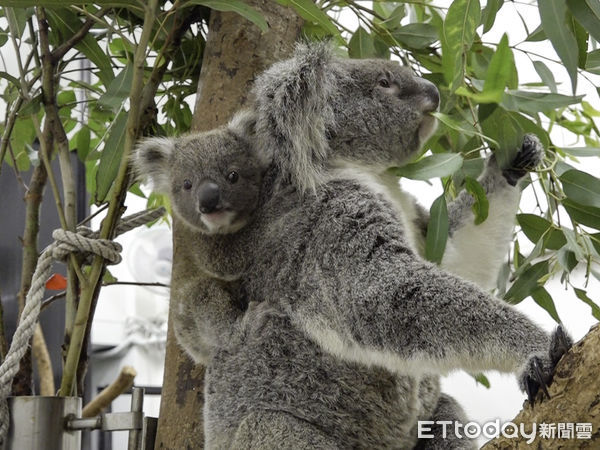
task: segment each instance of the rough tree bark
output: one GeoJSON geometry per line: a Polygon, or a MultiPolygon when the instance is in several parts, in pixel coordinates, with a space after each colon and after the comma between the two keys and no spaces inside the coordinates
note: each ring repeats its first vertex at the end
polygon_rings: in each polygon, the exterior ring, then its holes
{"type": "MultiPolygon", "coordinates": [[[[538,432],[535,440],[528,444],[524,437],[508,438],[502,436],[487,443],[483,448],[487,450],[497,449],[501,450],[540,449],[600,449],[600,326],[596,326],[563,357],[557,366],[553,381],[548,390],[551,398],[540,401],[543,394],[539,393],[533,408],[527,402],[522,411],[511,421],[518,426],[523,425],[527,433],[531,432],[533,422],[538,426],[538,432]],[[541,438],[539,434],[539,427],[541,423],[551,424],[566,423],[592,423],[591,439],[549,439],[541,438]]],[[[512,430],[506,430],[510,434],[512,430]]]]}
{"type": "MultiPolygon", "coordinates": [[[[204,54],[196,101],[193,128],[198,131],[209,130],[225,123],[247,100],[254,77],[274,61],[285,58],[292,52],[294,42],[300,37],[301,21],[292,9],[284,8],[269,0],[249,0],[249,4],[262,13],[269,25],[269,30],[263,33],[254,25],[237,14],[212,12],[209,23],[209,32],[204,54]]],[[[202,420],[204,368],[193,364],[176,343],[171,326],[169,326],[161,405],[156,444],[155,449],[198,449],[203,447],[203,424],[202,420]]],[[[174,251],[173,276],[171,295],[171,312],[177,303],[177,280],[184,275],[188,264],[190,251],[188,230],[174,219],[173,230],[174,251]]]]}

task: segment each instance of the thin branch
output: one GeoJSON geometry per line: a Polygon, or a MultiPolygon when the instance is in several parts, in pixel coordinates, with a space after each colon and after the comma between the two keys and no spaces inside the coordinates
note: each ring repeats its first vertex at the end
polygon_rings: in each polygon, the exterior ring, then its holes
{"type": "Polygon", "coordinates": [[[122,281],[112,281],[114,282],[109,282],[103,283],[103,286],[124,285],[129,285],[147,287],[161,287],[170,288],[170,285],[162,283],[156,282],[142,282],[122,281]]]}
{"type": "MultiPolygon", "coordinates": [[[[50,53],[54,63],[58,61],[70,50],[82,40],[87,36],[88,32],[94,24],[96,22],[89,16],[81,28],[66,41],[59,46],[50,53]]],[[[109,8],[102,8],[93,16],[100,17],[105,15],[109,8]]]]}
{"type": "MultiPolygon", "coordinates": [[[[138,135],[139,119],[141,114],[140,103],[144,81],[143,78],[146,59],[147,46],[151,36],[153,24],[155,20],[158,0],[150,0],[145,9],[144,21],[139,43],[136,49],[134,60],[132,87],[130,94],[130,109],[127,122],[124,149],[111,197],[107,214],[100,231],[100,238],[108,239],[112,237],[117,222],[122,212],[122,207],[127,186],[129,154],[138,135]]],[[[100,286],[100,280],[105,268],[105,260],[97,255],[92,262],[89,278],[89,284],[83,287],[73,326],[73,331],[65,362],[60,390],[60,395],[71,395],[74,389],[76,377],[94,300],[100,286]]]]}

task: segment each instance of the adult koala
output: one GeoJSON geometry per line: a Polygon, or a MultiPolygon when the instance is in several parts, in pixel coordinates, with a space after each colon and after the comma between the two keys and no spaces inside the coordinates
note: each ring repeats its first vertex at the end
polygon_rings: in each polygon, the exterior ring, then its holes
{"type": "MultiPolygon", "coordinates": [[[[474,284],[445,272],[418,257],[426,215],[397,189],[394,179],[383,174],[386,167],[405,163],[413,156],[435,125],[428,113],[436,109],[439,98],[434,86],[389,61],[352,61],[333,58],[325,46],[301,47],[293,59],[275,65],[258,79],[255,90],[257,122],[247,116],[248,133],[275,161],[266,175],[256,221],[230,237],[230,251],[252,251],[253,264],[242,283],[247,299],[263,301],[246,312],[241,330],[227,346],[217,349],[206,371],[205,423],[208,448],[411,448],[417,445],[417,420],[464,420],[453,399],[440,394],[436,376],[454,369],[520,371],[522,387],[533,396],[541,383],[549,381],[554,366],[569,343],[560,330],[551,338],[514,309],[477,288],[474,284]]],[[[484,176],[489,190],[513,189],[505,180],[513,182],[539,154],[535,140],[528,139],[512,167],[501,172],[492,160],[484,176]]],[[[438,439],[419,443],[423,448],[472,448],[471,441],[438,439]]],[[[454,205],[453,218],[465,217],[466,196],[454,205]]],[[[465,223],[455,218],[454,234],[465,223]]]]}

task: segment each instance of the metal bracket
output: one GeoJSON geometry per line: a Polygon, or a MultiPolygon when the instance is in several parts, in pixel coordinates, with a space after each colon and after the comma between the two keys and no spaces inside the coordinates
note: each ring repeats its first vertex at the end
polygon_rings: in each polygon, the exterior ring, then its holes
{"type": "Polygon", "coordinates": [[[144,417],[143,408],[143,404],[144,388],[133,387],[132,392],[131,412],[105,413],[93,418],[77,418],[73,416],[67,417],[66,424],[66,428],[70,430],[97,429],[104,431],[118,431],[129,430],[128,450],[142,450],[142,439],[146,447],[153,446],[153,437],[155,437],[155,429],[156,419],[144,417]]]}

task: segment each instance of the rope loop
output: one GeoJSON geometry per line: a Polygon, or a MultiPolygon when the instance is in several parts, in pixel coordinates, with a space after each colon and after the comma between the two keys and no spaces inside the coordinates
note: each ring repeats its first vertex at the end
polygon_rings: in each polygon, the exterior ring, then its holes
{"type": "Polygon", "coordinates": [[[57,260],[63,260],[71,253],[78,253],[98,255],[105,259],[110,264],[118,264],[122,259],[120,253],[123,250],[121,245],[110,240],[96,238],[97,233],[93,233],[89,228],[84,227],[80,227],[76,233],[67,230],[59,229],[53,231],[52,236],[55,241],[55,245],[52,250],[52,257],[57,260]]]}

